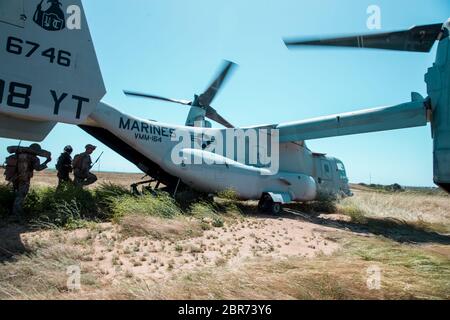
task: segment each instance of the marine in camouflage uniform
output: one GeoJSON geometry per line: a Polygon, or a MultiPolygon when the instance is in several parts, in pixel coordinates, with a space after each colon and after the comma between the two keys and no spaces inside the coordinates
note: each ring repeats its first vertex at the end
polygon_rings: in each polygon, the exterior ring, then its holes
{"type": "Polygon", "coordinates": [[[90,185],[94,183],[98,180],[96,175],[90,172],[92,165],[92,160],[90,155],[95,151],[96,147],[90,144],[85,147],[86,151],[76,156],[75,157],[73,163],[74,174],[75,180],[74,178],[75,185],[81,187],[90,185]]]}
{"type": "Polygon", "coordinates": [[[42,171],[46,169],[48,164],[51,160],[50,155],[47,159],[43,164],[40,164],[40,159],[35,155],[38,154],[42,151],[41,147],[37,144],[33,144],[28,148],[34,153],[28,152],[21,152],[17,154],[18,161],[17,164],[16,174],[12,181],[15,197],[13,207],[13,214],[16,218],[21,219],[23,212],[23,204],[26,197],[29,191],[30,187],[30,183],[35,171],[42,171]]]}
{"type": "Polygon", "coordinates": [[[66,146],[63,153],[59,157],[56,165],[58,181],[58,188],[60,188],[63,184],[72,182],[70,178],[70,174],[73,170],[72,165],[72,159],[71,155],[74,149],[70,146],[66,146]]]}

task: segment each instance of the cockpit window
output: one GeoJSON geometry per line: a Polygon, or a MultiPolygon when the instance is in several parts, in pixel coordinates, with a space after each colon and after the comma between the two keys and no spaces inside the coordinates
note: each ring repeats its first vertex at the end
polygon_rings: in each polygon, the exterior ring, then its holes
{"type": "Polygon", "coordinates": [[[339,174],[339,175],[341,179],[347,179],[346,171],[344,166],[342,162],[337,161],[337,167],[339,174]]]}

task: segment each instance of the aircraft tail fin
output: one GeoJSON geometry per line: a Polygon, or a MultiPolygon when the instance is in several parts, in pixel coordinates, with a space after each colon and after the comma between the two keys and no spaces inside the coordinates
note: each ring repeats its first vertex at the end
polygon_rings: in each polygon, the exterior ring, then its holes
{"type": "Polygon", "coordinates": [[[47,121],[35,121],[24,119],[16,118],[5,115],[0,114],[0,137],[18,140],[34,141],[39,142],[45,139],[48,134],[49,134],[56,124],[55,122],[47,121]]]}
{"type": "Polygon", "coordinates": [[[8,124],[7,119],[13,119],[21,123],[5,131],[0,129],[0,136],[38,140],[44,137],[56,122],[82,124],[94,110],[106,92],[81,0],[0,0],[0,7],[0,73],[0,124],[2,128],[8,124]],[[26,131],[33,127],[36,132],[30,136],[26,131]]]}

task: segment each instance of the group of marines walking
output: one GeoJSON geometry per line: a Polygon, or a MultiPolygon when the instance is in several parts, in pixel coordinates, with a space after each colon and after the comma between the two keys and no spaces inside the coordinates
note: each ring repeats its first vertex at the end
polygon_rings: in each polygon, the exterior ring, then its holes
{"type": "MultiPolygon", "coordinates": [[[[5,180],[12,186],[14,193],[14,202],[12,210],[13,216],[18,219],[22,219],[24,201],[30,189],[30,184],[35,171],[42,171],[48,168],[48,164],[52,161],[51,153],[41,148],[39,144],[34,143],[27,147],[8,147],[8,151],[11,155],[6,158],[4,169],[5,180]],[[39,157],[46,158],[45,162],[41,163],[39,157]]],[[[97,181],[96,175],[91,172],[93,165],[91,157],[92,153],[96,150],[96,146],[89,144],[85,146],[85,151],[72,158],[73,149],[70,145],[66,146],[57,161],[56,167],[58,180],[58,188],[62,188],[65,184],[72,184],[77,187],[81,188],[92,184],[97,181]],[[73,180],[71,177],[71,172],[73,175],[73,180]]]]}

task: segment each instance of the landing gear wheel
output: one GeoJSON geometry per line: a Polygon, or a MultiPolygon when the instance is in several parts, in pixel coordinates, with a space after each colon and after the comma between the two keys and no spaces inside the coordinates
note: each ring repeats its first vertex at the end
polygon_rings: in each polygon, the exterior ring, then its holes
{"type": "Polygon", "coordinates": [[[276,215],[280,214],[282,211],[282,207],[281,203],[275,203],[270,196],[271,195],[265,194],[261,199],[258,204],[258,207],[259,211],[276,215]]]}
{"type": "Polygon", "coordinates": [[[275,215],[279,215],[281,213],[283,209],[282,210],[282,205],[279,203],[273,203],[271,209],[271,213],[275,215]]]}
{"type": "Polygon", "coordinates": [[[269,195],[266,194],[262,196],[258,204],[258,210],[264,213],[268,212],[271,208],[273,201],[269,195]]]}

